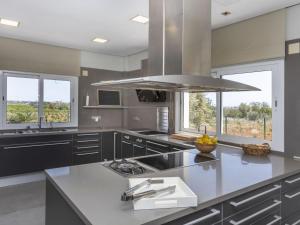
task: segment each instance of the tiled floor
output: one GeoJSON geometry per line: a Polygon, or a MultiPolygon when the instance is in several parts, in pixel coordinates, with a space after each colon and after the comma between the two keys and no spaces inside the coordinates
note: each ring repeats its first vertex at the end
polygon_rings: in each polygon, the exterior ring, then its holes
{"type": "Polygon", "coordinates": [[[45,181],[40,181],[42,182],[37,182],[12,186],[8,187],[0,188],[0,225],[45,225],[45,181]]]}

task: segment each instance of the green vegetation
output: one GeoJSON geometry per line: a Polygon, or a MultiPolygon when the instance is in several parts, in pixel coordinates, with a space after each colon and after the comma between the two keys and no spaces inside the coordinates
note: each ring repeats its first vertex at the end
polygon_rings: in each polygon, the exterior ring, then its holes
{"type": "MultiPolygon", "coordinates": [[[[26,123],[34,123],[38,122],[38,103],[34,102],[8,102],[7,109],[7,122],[11,124],[26,123]]],[[[43,107],[45,119],[48,122],[69,122],[70,120],[70,104],[66,103],[58,102],[45,102],[44,105],[44,109],[43,107]]]]}
{"type": "MultiPolygon", "coordinates": [[[[253,137],[268,140],[272,140],[272,110],[270,106],[266,103],[253,102],[249,104],[242,103],[237,107],[223,107],[223,133],[236,136],[253,137]]],[[[207,125],[208,131],[216,131],[216,107],[210,99],[206,98],[204,94],[198,93],[190,94],[190,128],[197,128],[201,125],[207,125]]]]}

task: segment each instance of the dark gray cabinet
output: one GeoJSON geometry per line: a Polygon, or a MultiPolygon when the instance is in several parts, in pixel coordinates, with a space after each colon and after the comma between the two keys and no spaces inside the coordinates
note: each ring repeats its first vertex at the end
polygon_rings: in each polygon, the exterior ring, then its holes
{"type": "Polygon", "coordinates": [[[182,224],[191,225],[213,225],[222,224],[222,206],[220,205],[216,205],[218,206],[211,207],[191,214],[187,216],[181,218],[164,224],[165,225],[184,225],[182,224]]]}
{"type": "Polygon", "coordinates": [[[162,153],[166,153],[170,152],[170,146],[167,144],[154,141],[147,140],[146,143],[147,151],[154,152],[162,153]]]}
{"type": "Polygon", "coordinates": [[[114,132],[114,144],[113,142],[115,154],[115,159],[122,159],[122,155],[121,140],[121,133],[117,132],[114,132]]]}
{"type": "Polygon", "coordinates": [[[97,162],[101,161],[101,144],[102,142],[101,133],[95,132],[91,133],[83,133],[75,134],[74,137],[73,158],[73,164],[76,165],[97,162]]]}
{"type": "Polygon", "coordinates": [[[121,149],[122,147],[122,158],[132,158],[134,155],[133,150],[134,152],[133,148],[133,144],[131,142],[124,140],[122,140],[121,147],[122,145],[121,149]]]}
{"type": "Polygon", "coordinates": [[[114,150],[115,142],[115,137],[114,132],[106,132],[102,133],[102,160],[100,161],[107,161],[114,160],[115,158],[115,148],[114,150]]]}
{"type": "Polygon", "coordinates": [[[47,136],[47,138],[43,137],[41,139],[38,137],[31,137],[27,140],[23,139],[23,142],[14,138],[8,138],[2,142],[6,145],[1,146],[0,157],[0,176],[6,176],[19,174],[40,171],[46,169],[58,167],[67,166],[72,164],[72,136],[67,135],[65,136],[47,136]]]}

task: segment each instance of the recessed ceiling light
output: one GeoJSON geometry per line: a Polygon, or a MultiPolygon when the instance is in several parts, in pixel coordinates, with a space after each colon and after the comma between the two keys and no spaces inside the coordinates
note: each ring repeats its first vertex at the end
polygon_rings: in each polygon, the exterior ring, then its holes
{"type": "Polygon", "coordinates": [[[225,11],[221,13],[223,16],[228,16],[232,14],[230,11],[225,11]]]}
{"type": "Polygon", "coordinates": [[[139,15],[137,16],[136,16],[131,19],[132,21],[141,23],[145,24],[149,22],[149,18],[139,15]]]}
{"type": "Polygon", "coordinates": [[[9,26],[18,27],[20,23],[21,22],[6,19],[0,18],[0,24],[9,26]]]}
{"type": "Polygon", "coordinates": [[[99,38],[95,38],[94,37],[93,42],[101,43],[105,43],[109,41],[107,39],[99,38]]]}

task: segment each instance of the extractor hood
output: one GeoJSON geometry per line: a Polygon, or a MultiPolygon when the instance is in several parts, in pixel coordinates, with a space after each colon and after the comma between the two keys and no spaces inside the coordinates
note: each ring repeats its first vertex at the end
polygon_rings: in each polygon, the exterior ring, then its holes
{"type": "Polygon", "coordinates": [[[149,0],[149,21],[148,76],[129,79],[105,81],[101,81],[92,85],[104,88],[133,89],[159,90],[175,92],[205,92],[228,91],[249,91],[260,90],[254,87],[240,83],[211,77],[211,0],[149,0]]]}

